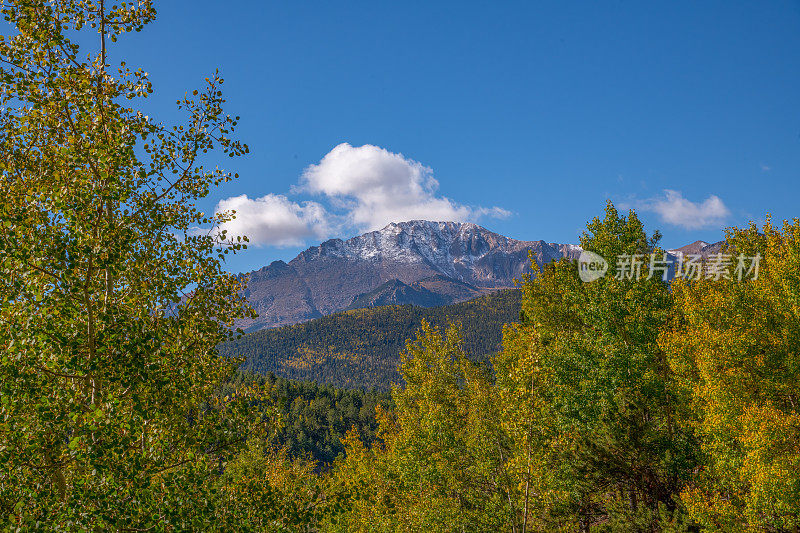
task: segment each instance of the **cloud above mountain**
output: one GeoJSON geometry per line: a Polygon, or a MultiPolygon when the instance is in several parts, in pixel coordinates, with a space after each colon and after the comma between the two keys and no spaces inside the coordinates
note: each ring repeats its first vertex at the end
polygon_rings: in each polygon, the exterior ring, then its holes
{"type": "Polygon", "coordinates": [[[269,245],[281,247],[302,245],[308,238],[326,238],[331,230],[329,223],[329,215],[322,205],[310,201],[299,203],[290,200],[284,195],[268,194],[261,197],[252,199],[245,195],[236,196],[220,201],[215,208],[215,212],[235,211],[235,218],[224,224],[223,229],[227,230],[229,236],[247,236],[253,245],[269,245]]]}
{"type": "Polygon", "coordinates": [[[374,145],[352,146],[346,142],[336,146],[317,163],[306,167],[292,191],[296,194],[310,194],[329,204],[329,209],[314,201],[295,202],[283,195],[270,194],[253,200],[245,195],[226,199],[218,204],[217,211],[235,209],[237,218],[224,226],[230,235],[247,235],[254,245],[295,246],[310,238],[324,238],[348,228],[360,231],[377,229],[389,223],[418,219],[438,221],[473,222],[485,217],[502,218],[510,216],[510,212],[499,207],[475,207],[462,204],[438,193],[439,183],[433,176],[432,169],[416,161],[374,145]]]}
{"type": "Polygon", "coordinates": [[[681,192],[673,190],[665,190],[663,196],[644,201],[638,207],[643,210],[655,212],[663,222],[685,228],[689,230],[720,227],[724,225],[731,213],[722,200],[717,195],[711,195],[701,202],[693,202],[683,197],[681,192]]]}
{"type": "Polygon", "coordinates": [[[437,194],[439,183],[433,176],[432,169],[418,162],[374,145],[352,146],[346,142],[334,147],[318,164],[308,166],[301,177],[301,189],[328,197],[338,204],[348,208],[348,217],[353,226],[363,230],[377,229],[391,222],[419,219],[439,221],[473,221],[485,216],[506,217],[511,213],[498,207],[486,208],[474,208],[460,204],[449,198],[437,194]]]}

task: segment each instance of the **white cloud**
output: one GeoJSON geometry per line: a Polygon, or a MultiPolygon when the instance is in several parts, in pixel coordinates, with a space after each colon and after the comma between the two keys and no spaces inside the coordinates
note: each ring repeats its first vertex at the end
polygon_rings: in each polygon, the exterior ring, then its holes
{"type": "Polygon", "coordinates": [[[305,202],[301,204],[293,202],[284,195],[268,194],[252,200],[246,194],[225,199],[216,204],[215,213],[236,210],[236,218],[224,224],[221,229],[227,230],[227,238],[239,236],[247,236],[251,244],[257,246],[269,245],[274,246],[300,246],[309,238],[325,238],[331,233],[330,217],[322,205],[315,202],[305,202]]]}
{"type": "Polygon", "coordinates": [[[346,209],[348,222],[361,229],[374,229],[382,227],[389,223],[417,219],[440,221],[459,221],[476,220],[482,217],[508,217],[511,213],[501,208],[475,208],[459,204],[446,197],[436,195],[439,184],[433,177],[432,169],[418,162],[374,145],[354,147],[346,142],[335,147],[317,164],[308,166],[302,175],[299,190],[326,195],[337,205],[346,209]]]}
{"type": "Polygon", "coordinates": [[[726,220],[730,216],[730,212],[721,199],[714,194],[699,203],[685,199],[679,191],[671,190],[664,190],[664,197],[652,199],[642,203],[640,209],[652,211],[658,214],[663,222],[689,229],[697,229],[723,226],[726,220]]]}
{"type": "Polygon", "coordinates": [[[473,207],[460,204],[446,197],[437,195],[438,184],[431,169],[416,161],[373,145],[354,147],[346,142],[335,147],[317,164],[307,167],[300,178],[300,185],[292,187],[292,193],[310,193],[323,196],[331,210],[314,201],[295,202],[283,195],[271,194],[252,199],[245,195],[224,199],[217,204],[215,212],[236,211],[235,218],[222,226],[227,232],[227,237],[247,236],[251,244],[257,246],[299,246],[312,239],[323,239],[343,230],[367,230],[381,228],[389,223],[418,219],[438,221],[476,221],[483,217],[506,218],[513,213],[498,207],[473,207]]]}
{"type": "Polygon", "coordinates": [[[495,207],[488,208],[480,207],[473,210],[476,219],[487,217],[493,218],[504,219],[511,217],[514,213],[501,207],[493,206],[495,207]]]}

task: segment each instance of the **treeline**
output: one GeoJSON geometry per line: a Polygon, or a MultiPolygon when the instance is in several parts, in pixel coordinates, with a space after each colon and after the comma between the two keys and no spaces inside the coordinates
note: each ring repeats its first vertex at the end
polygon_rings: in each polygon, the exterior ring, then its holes
{"type": "MultiPolygon", "coordinates": [[[[340,389],[314,382],[299,382],[275,376],[272,372],[262,375],[239,371],[223,388],[222,396],[233,396],[242,388],[255,387],[263,391],[261,396],[274,411],[268,411],[272,415],[277,414],[278,419],[268,443],[271,447],[284,448],[292,458],[305,458],[317,463],[319,468],[327,468],[344,450],[343,441],[348,432],[352,432],[369,447],[375,441],[378,427],[375,415],[378,406],[389,411],[392,407],[391,394],[382,391],[355,389],[340,389]]],[[[254,408],[264,410],[261,404],[254,408]]]]}
{"type": "Polygon", "coordinates": [[[243,370],[258,373],[272,372],[277,375],[299,381],[316,381],[346,388],[375,388],[385,390],[401,380],[398,368],[400,353],[408,340],[414,337],[424,319],[434,327],[444,327],[450,324],[460,324],[464,333],[465,351],[475,360],[481,359],[500,350],[503,325],[519,320],[521,293],[519,289],[508,289],[462,303],[432,308],[413,306],[387,306],[341,312],[297,325],[258,331],[226,343],[219,348],[223,356],[243,358],[243,370]]]}

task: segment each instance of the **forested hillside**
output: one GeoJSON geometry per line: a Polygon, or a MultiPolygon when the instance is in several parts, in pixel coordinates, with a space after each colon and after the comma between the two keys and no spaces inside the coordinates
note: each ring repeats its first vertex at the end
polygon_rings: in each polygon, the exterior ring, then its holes
{"type": "Polygon", "coordinates": [[[277,375],[300,381],[316,381],[338,387],[357,387],[387,390],[392,383],[401,381],[397,368],[400,360],[399,354],[409,339],[413,339],[424,319],[434,328],[442,328],[450,324],[461,324],[464,332],[465,351],[474,359],[479,359],[498,351],[501,345],[503,325],[519,320],[521,294],[518,289],[507,289],[466,302],[434,308],[424,308],[416,306],[390,306],[346,311],[297,325],[257,331],[221,345],[220,352],[226,356],[245,358],[244,370],[261,373],[273,372],[277,375]]]}
{"type": "Polygon", "coordinates": [[[323,468],[329,466],[344,450],[343,439],[352,430],[369,447],[376,439],[378,426],[375,415],[378,405],[387,410],[392,407],[391,395],[387,392],[373,390],[367,391],[359,389],[338,389],[329,385],[322,385],[312,382],[300,382],[277,377],[271,372],[264,375],[245,372],[239,372],[223,389],[223,396],[233,395],[242,388],[255,387],[261,390],[264,398],[268,398],[268,406],[275,408],[280,420],[270,445],[285,449],[292,458],[308,458],[317,462],[323,468]]]}

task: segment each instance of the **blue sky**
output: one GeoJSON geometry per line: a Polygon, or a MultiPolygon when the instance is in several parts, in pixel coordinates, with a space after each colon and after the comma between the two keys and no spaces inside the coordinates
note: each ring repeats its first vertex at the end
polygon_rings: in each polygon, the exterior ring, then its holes
{"type": "Polygon", "coordinates": [[[327,237],[348,237],[392,219],[415,218],[428,214],[473,220],[508,237],[575,243],[587,220],[602,213],[606,199],[638,208],[649,229],[661,229],[668,248],[697,240],[720,240],[723,225],[740,225],[771,212],[776,219],[800,216],[800,5],[796,2],[356,2],[174,1],[158,2],[159,18],[142,33],[122,40],[117,51],[149,72],[156,89],[149,111],[160,120],[173,121],[175,100],[218,67],[224,76],[229,113],[241,115],[240,136],[250,145],[250,155],[233,163],[241,179],[215,191],[203,207],[236,206],[246,215],[239,223],[260,243],[229,263],[232,271],[255,269],[276,259],[290,260],[298,251],[327,237]]]}

